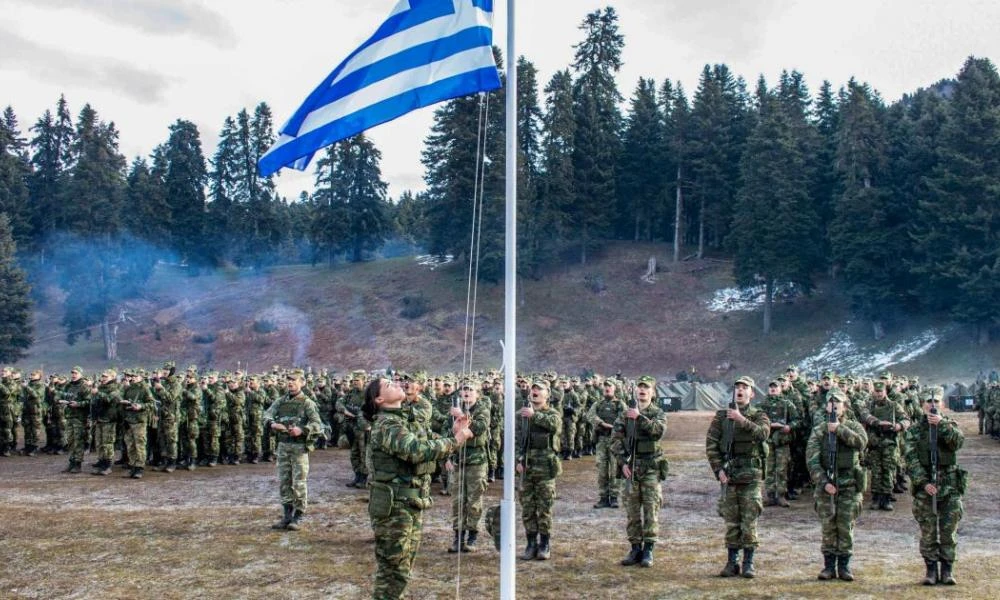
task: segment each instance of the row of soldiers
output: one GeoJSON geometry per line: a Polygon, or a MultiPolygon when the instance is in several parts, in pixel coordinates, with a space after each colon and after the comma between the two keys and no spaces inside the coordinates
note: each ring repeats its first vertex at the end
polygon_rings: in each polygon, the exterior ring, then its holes
{"type": "Polygon", "coordinates": [[[989,435],[992,439],[1000,441],[1000,381],[992,379],[987,383],[982,381],[977,390],[975,396],[975,406],[979,419],[979,435],[989,435]]]}

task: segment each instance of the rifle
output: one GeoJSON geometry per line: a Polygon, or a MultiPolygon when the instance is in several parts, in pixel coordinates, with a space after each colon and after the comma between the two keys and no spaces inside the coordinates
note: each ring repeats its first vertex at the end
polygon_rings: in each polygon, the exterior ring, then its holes
{"type": "MultiPolygon", "coordinates": [[[[827,478],[831,484],[837,487],[836,473],[837,473],[836,461],[837,457],[837,441],[835,432],[828,432],[827,437],[828,464],[827,469],[827,478]]],[[[838,420],[836,405],[831,402],[831,411],[829,417],[828,423],[836,423],[838,420]]],[[[836,496],[838,492],[830,496],[831,511],[836,515],[836,496]]]]}
{"type": "MultiPolygon", "coordinates": [[[[936,487],[938,482],[938,462],[939,458],[938,449],[938,430],[936,425],[930,425],[929,430],[930,462],[930,483],[936,487]]],[[[936,517],[938,514],[938,496],[936,492],[932,497],[932,512],[936,517]]],[[[938,414],[937,407],[933,404],[930,413],[934,415],[938,414]]]]}
{"type": "MultiPolygon", "coordinates": [[[[522,467],[518,483],[518,489],[523,491],[523,484],[527,467],[526,457],[530,440],[530,418],[522,417],[522,427],[520,433],[519,446],[520,454],[519,461],[522,467]]],[[[530,407],[530,395],[526,397],[522,408],[530,407]]]]}
{"type": "MultiPolygon", "coordinates": [[[[722,424],[723,430],[723,437],[722,442],[724,458],[721,470],[726,474],[727,479],[731,475],[730,468],[730,464],[732,460],[732,449],[734,441],[734,430],[735,424],[733,420],[728,418],[728,413],[722,424]]],[[[739,410],[735,398],[735,386],[734,386],[729,407],[730,410],[739,410]]],[[[727,494],[728,482],[721,484],[721,496],[724,498],[727,494]]]]}
{"type": "MultiPolygon", "coordinates": [[[[634,474],[635,462],[636,430],[637,425],[636,420],[626,417],[625,422],[625,436],[624,445],[625,457],[624,464],[629,466],[630,471],[630,475],[625,481],[625,495],[627,496],[631,491],[634,474]]],[[[629,409],[637,408],[637,398],[635,385],[633,384],[630,391],[629,409]]]]}

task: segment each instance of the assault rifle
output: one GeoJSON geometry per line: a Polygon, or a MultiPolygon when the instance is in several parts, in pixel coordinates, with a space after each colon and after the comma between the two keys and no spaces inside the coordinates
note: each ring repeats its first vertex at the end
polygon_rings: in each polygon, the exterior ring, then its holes
{"type": "MultiPolygon", "coordinates": [[[[828,432],[827,437],[827,450],[828,454],[827,479],[836,489],[838,484],[836,479],[837,469],[836,463],[837,457],[837,441],[835,432],[828,432]]],[[[831,400],[831,408],[828,423],[836,423],[838,420],[836,406],[831,400]]],[[[830,496],[831,511],[836,515],[836,495],[839,494],[839,488],[836,493],[830,496]]]]}
{"type": "MultiPolygon", "coordinates": [[[[526,417],[522,417],[522,427],[520,433],[520,438],[518,442],[520,453],[518,460],[522,467],[518,482],[518,489],[523,491],[523,484],[527,467],[527,457],[528,447],[530,440],[530,418],[526,417]]],[[[528,397],[526,397],[522,408],[530,407],[530,392],[528,397]]]]}
{"type": "MultiPolygon", "coordinates": [[[[930,469],[930,483],[936,487],[938,483],[938,464],[939,460],[938,445],[938,429],[936,425],[930,425],[929,430],[930,469]]],[[[936,492],[932,497],[932,510],[934,515],[938,516],[938,495],[936,492]]],[[[936,406],[932,404],[931,413],[933,415],[938,414],[936,406]]]]}
{"type": "MultiPolygon", "coordinates": [[[[637,420],[626,417],[625,422],[624,457],[623,464],[629,467],[630,473],[624,484],[626,497],[631,491],[634,474],[637,436],[636,435],[637,420]]],[[[629,405],[629,409],[633,409],[637,408],[637,394],[635,385],[633,384],[630,391],[629,405]]]]}
{"type": "MultiPolygon", "coordinates": [[[[734,439],[734,434],[735,422],[728,418],[728,412],[722,423],[723,431],[722,445],[723,449],[723,463],[720,470],[726,474],[727,480],[731,476],[730,467],[732,459],[732,454],[734,439]]],[[[739,410],[735,398],[735,385],[728,408],[731,410],[739,410]]],[[[728,482],[721,483],[721,494],[723,498],[727,495],[728,482]]]]}

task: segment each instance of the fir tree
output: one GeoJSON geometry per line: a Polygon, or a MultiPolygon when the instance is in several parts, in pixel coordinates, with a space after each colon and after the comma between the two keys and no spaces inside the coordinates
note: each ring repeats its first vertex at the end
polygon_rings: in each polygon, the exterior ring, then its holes
{"type": "Polygon", "coordinates": [[[31,172],[31,166],[27,150],[27,144],[20,131],[17,118],[12,108],[7,106],[0,120],[0,213],[6,213],[9,219],[14,241],[23,246],[30,243],[32,234],[30,212],[28,182],[31,172]]]}
{"type": "Polygon", "coordinates": [[[665,177],[670,171],[662,168],[663,158],[663,117],[659,108],[655,80],[640,78],[631,101],[630,109],[626,120],[621,161],[619,169],[618,192],[620,196],[618,225],[620,232],[637,241],[641,239],[652,240],[654,221],[662,220],[664,200],[665,177]]]}
{"type": "Polygon", "coordinates": [[[30,287],[27,282],[25,273],[17,265],[15,260],[16,244],[13,238],[9,220],[5,213],[0,213],[0,363],[13,363],[26,356],[26,351],[33,344],[32,307],[30,296],[30,287]]]}
{"type": "Polygon", "coordinates": [[[118,151],[118,133],[113,123],[106,123],[99,120],[97,112],[87,103],[80,111],[72,147],[72,164],[65,192],[66,229],[82,236],[112,236],[120,230],[121,220],[121,207],[124,201],[125,181],[125,159],[118,151]]]}
{"type": "Polygon", "coordinates": [[[31,139],[33,172],[29,180],[29,190],[31,201],[31,227],[34,237],[33,246],[40,249],[42,256],[47,253],[40,246],[54,232],[67,228],[69,216],[65,202],[69,171],[73,161],[72,150],[75,132],[65,97],[61,96],[57,104],[55,115],[47,109],[31,129],[35,136],[31,139]]]}
{"type": "Polygon", "coordinates": [[[160,229],[169,229],[173,250],[192,267],[196,268],[209,262],[204,236],[205,227],[205,185],[208,179],[206,164],[202,151],[199,131],[193,122],[179,119],[170,127],[170,135],[163,149],[163,163],[162,190],[165,206],[158,207],[156,218],[160,229]]]}
{"type": "Polygon", "coordinates": [[[542,218],[538,225],[529,221],[525,224],[533,230],[529,238],[533,243],[532,252],[535,259],[535,270],[529,274],[537,277],[539,265],[551,259],[555,252],[559,241],[575,239],[569,230],[570,214],[576,196],[573,165],[576,124],[574,116],[572,77],[568,69],[554,73],[544,90],[546,96],[542,130],[542,146],[543,164],[536,211],[542,218]]]}

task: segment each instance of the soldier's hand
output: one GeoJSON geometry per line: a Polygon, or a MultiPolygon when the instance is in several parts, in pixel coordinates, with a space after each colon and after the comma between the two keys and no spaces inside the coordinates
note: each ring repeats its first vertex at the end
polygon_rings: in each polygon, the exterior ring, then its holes
{"type": "Polygon", "coordinates": [[[728,480],[729,482],[728,476],[724,470],[720,470],[718,474],[718,480],[723,484],[728,484],[728,480]]]}
{"type": "Polygon", "coordinates": [[[530,406],[526,406],[521,409],[519,413],[521,417],[526,418],[532,418],[535,413],[534,409],[530,406]]]}
{"type": "Polygon", "coordinates": [[[831,483],[826,483],[824,487],[824,489],[827,493],[828,494],[832,496],[837,494],[837,488],[831,483]]]}
{"type": "Polygon", "coordinates": [[[445,466],[446,471],[450,473],[454,471],[454,465],[450,459],[446,461],[445,466]]]}
{"type": "Polygon", "coordinates": [[[737,409],[727,409],[727,418],[738,423],[746,422],[746,417],[737,409]]]}
{"type": "Polygon", "coordinates": [[[303,434],[303,430],[297,426],[293,426],[287,430],[289,434],[293,437],[297,437],[303,434]]]}
{"type": "Polygon", "coordinates": [[[601,427],[606,429],[608,430],[612,430],[613,428],[613,424],[610,424],[602,421],[600,424],[601,427]]]}
{"type": "Polygon", "coordinates": [[[462,415],[463,413],[461,409],[461,408],[452,406],[449,410],[449,415],[456,418],[462,415]]]}
{"type": "Polygon", "coordinates": [[[456,439],[459,437],[459,432],[464,429],[468,428],[469,419],[468,415],[461,414],[455,418],[452,424],[452,432],[456,439]]]}
{"type": "Polygon", "coordinates": [[[785,433],[790,433],[791,431],[791,427],[787,425],[784,425],[782,428],[782,432],[785,433]]]}
{"type": "Polygon", "coordinates": [[[942,420],[942,416],[939,414],[927,414],[928,424],[935,426],[939,425],[942,420]]]}
{"type": "Polygon", "coordinates": [[[523,473],[524,471],[524,467],[523,463],[519,462],[516,466],[515,471],[519,474],[523,473]]]}
{"type": "Polygon", "coordinates": [[[903,427],[901,423],[896,423],[893,428],[895,432],[899,432],[902,431],[903,427]]]}
{"type": "Polygon", "coordinates": [[[835,433],[837,430],[840,424],[839,422],[834,422],[832,423],[827,423],[829,433],[835,433]]]}
{"type": "Polygon", "coordinates": [[[631,479],[632,475],[632,473],[631,469],[628,464],[624,464],[622,468],[622,474],[624,479],[631,479]]]}
{"type": "Polygon", "coordinates": [[[626,410],[625,415],[628,418],[634,420],[638,418],[639,414],[639,410],[636,408],[630,408],[626,410]]]}
{"type": "Polygon", "coordinates": [[[76,408],[78,407],[78,403],[75,401],[71,401],[67,404],[72,408],[76,408]]]}
{"type": "Polygon", "coordinates": [[[272,423],[271,426],[272,431],[282,432],[287,431],[287,430],[286,426],[280,423],[272,423]]]}
{"type": "Polygon", "coordinates": [[[474,436],[473,432],[467,427],[463,427],[455,434],[456,440],[460,443],[458,444],[463,444],[470,439],[472,439],[474,436]]]}
{"type": "Polygon", "coordinates": [[[929,483],[924,486],[924,490],[927,494],[931,496],[935,496],[938,492],[938,488],[933,484],[929,483]]]}

